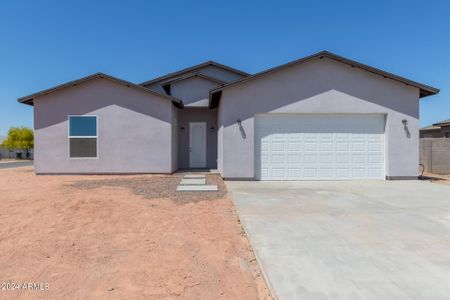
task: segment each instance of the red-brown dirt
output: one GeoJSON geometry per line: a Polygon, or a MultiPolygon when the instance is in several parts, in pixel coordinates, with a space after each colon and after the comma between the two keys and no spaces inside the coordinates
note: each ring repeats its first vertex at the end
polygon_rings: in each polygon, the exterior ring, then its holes
{"type": "Polygon", "coordinates": [[[270,295],[261,275],[246,237],[222,181],[217,175],[208,175],[207,180],[219,184],[220,192],[203,194],[195,193],[180,194],[173,192],[180,179],[178,175],[164,176],[151,175],[125,176],[36,176],[30,166],[12,169],[0,170],[0,283],[8,282],[23,283],[33,282],[48,283],[49,290],[0,290],[0,299],[155,299],[165,298],[202,299],[270,299],[270,295]]]}

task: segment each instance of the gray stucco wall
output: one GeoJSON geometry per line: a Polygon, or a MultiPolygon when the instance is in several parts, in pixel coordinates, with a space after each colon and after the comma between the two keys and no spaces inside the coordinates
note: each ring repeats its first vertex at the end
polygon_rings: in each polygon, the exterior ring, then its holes
{"type": "Polygon", "coordinates": [[[207,168],[213,169],[217,169],[217,110],[211,110],[207,108],[185,108],[178,113],[178,169],[189,169],[189,122],[206,122],[206,128],[207,168]],[[180,129],[184,126],[184,130],[180,129]]]}
{"type": "Polygon", "coordinates": [[[162,94],[164,95],[168,94],[166,92],[159,83],[152,83],[154,84],[146,85],[145,87],[162,94]]]}
{"type": "Polygon", "coordinates": [[[219,84],[215,82],[199,77],[192,77],[187,79],[173,83],[171,86],[171,92],[172,96],[182,100],[184,105],[188,106],[190,104],[201,101],[198,105],[204,106],[208,106],[208,99],[210,90],[216,88],[219,84]]]}
{"type": "Polygon", "coordinates": [[[35,160],[34,165],[36,173],[168,173],[173,170],[172,153],[172,130],[173,110],[170,100],[113,82],[106,79],[94,79],[80,85],[39,97],[34,100],[35,140],[35,160]],[[68,115],[98,115],[98,159],[69,159],[68,150],[68,115]]]}
{"type": "Polygon", "coordinates": [[[246,83],[228,88],[223,91],[218,114],[219,137],[218,164],[220,173],[226,178],[254,178],[254,115],[258,113],[328,113],[332,114],[351,113],[378,113],[387,115],[385,136],[386,144],[386,176],[417,176],[419,160],[419,89],[371,73],[327,58],[323,58],[285,68],[262,76],[246,83]],[[402,124],[402,119],[408,120],[409,137],[402,124]],[[237,124],[237,119],[241,119],[245,137],[241,133],[237,124]]]}

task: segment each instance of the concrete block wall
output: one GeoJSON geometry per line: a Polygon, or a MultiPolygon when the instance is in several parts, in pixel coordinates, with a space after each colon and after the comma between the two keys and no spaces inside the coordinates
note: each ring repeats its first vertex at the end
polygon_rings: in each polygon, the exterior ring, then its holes
{"type": "Polygon", "coordinates": [[[419,143],[420,145],[420,162],[424,167],[424,171],[426,172],[438,174],[450,174],[450,139],[442,138],[422,138],[419,143]]]}

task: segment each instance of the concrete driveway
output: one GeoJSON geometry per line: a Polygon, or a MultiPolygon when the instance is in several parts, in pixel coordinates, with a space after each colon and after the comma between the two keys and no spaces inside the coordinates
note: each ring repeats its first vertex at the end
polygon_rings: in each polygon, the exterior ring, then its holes
{"type": "Polygon", "coordinates": [[[274,296],[283,299],[450,299],[450,187],[434,183],[414,181],[288,182],[241,182],[227,181],[227,186],[233,196],[239,215],[274,296]]]}

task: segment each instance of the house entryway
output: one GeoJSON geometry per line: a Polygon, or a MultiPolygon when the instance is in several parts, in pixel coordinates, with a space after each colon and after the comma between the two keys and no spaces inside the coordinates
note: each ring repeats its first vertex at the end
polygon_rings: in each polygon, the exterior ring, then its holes
{"type": "Polygon", "coordinates": [[[195,169],[195,171],[217,169],[217,110],[211,110],[206,107],[186,107],[177,113],[177,117],[176,132],[177,140],[174,144],[177,152],[176,170],[190,170],[195,169]]]}

